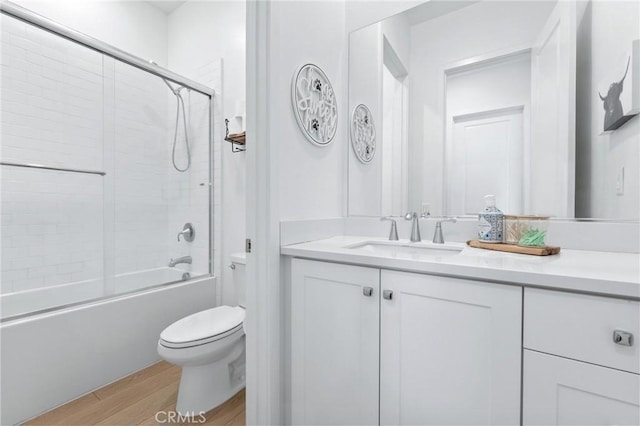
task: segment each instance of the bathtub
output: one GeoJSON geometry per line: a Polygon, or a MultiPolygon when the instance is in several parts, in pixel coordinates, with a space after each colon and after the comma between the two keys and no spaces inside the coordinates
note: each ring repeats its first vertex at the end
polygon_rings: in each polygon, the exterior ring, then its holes
{"type": "MultiPolygon", "coordinates": [[[[178,268],[162,267],[164,268],[151,269],[116,275],[113,279],[108,279],[106,282],[100,279],[78,281],[16,293],[0,294],[0,318],[3,319],[26,315],[56,308],[62,306],[68,306],[95,300],[116,295],[122,295],[161,285],[183,281],[184,271],[178,268]]],[[[193,277],[206,275],[190,272],[193,277]]]]}
{"type": "MultiPolygon", "coordinates": [[[[210,276],[139,290],[159,282],[158,278],[176,278],[181,281],[183,271],[171,268],[161,268],[161,270],[147,271],[145,275],[127,274],[116,277],[111,284],[113,290],[126,291],[130,293],[86,303],[78,303],[99,286],[101,292],[95,297],[104,297],[104,287],[101,282],[84,282],[85,286],[68,284],[67,304],[78,304],[61,309],[26,316],[0,323],[0,369],[1,373],[0,394],[0,424],[16,424],[31,418],[103,386],[158,361],[156,347],[159,334],[169,324],[189,314],[216,306],[215,295],[216,278],[210,276]]],[[[23,300],[16,299],[15,315],[20,315],[18,307],[35,306],[30,304],[45,300],[48,293],[24,295],[23,300]]],[[[2,307],[8,309],[14,301],[4,298],[2,307]]],[[[3,312],[4,317],[10,316],[3,312]]]]}

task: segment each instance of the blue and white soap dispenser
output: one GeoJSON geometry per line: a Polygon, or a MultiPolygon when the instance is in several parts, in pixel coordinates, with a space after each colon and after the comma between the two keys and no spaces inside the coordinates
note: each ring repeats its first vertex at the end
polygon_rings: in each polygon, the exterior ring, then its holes
{"type": "Polygon", "coordinates": [[[499,243],[503,242],[503,223],[504,215],[496,206],[496,199],[495,195],[487,195],[484,197],[485,201],[485,209],[479,213],[478,222],[478,237],[480,241],[488,243],[499,243]]]}

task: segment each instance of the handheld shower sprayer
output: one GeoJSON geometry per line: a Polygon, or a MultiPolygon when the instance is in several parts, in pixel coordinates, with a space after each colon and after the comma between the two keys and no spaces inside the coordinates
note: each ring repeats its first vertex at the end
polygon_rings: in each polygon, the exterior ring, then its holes
{"type": "MultiPolygon", "coordinates": [[[[191,157],[188,134],[186,115],[186,110],[184,100],[180,92],[185,86],[179,86],[175,88],[164,78],[161,77],[163,81],[168,87],[172,93],[176,96],[176,115],[172,151],[172,162],[175,169],[180,172],[185,172],[190,168],[191,162],[191,157]],[[176,162],[176,149],[178,132],[180,113],[182,110],[183,125],[185,140],[185,145],[187,153],[187,164],[185,168],[180,168],[176,162]]],[[[149,61],[152,65],[159,66],[155,61],[149,61]]]]}

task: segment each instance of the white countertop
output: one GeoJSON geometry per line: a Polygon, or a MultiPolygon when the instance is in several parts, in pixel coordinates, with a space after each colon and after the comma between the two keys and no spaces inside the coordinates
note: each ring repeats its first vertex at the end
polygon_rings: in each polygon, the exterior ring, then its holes
{"type": "Polygon", "coordinates": [[[468,247],[463,243],[447,243],[447,245],[457,245],[463,250],[458,254],[444,257],[432,256],[414,258],[406,254],[393,257],[360,252],[346,247],[365,242],[383,242],[387,239],[379,238],[348,236],[341,236],[327,239],[285,246],[281,247],[281,255],[383,268],[450,276],[563,290],[585,292],[640,300],[640,258],[639,254],[572,250],[562,250],[560,254],[549,256],[536,256],[499,252],[468,247]]]}

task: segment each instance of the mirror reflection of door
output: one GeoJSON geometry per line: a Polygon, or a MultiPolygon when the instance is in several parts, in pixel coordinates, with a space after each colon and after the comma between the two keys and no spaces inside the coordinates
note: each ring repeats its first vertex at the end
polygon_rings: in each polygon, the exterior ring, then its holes
{"type": "Polygon", "coordinates": [[[445,102],[446,106],[445,141],[446,170],[444,186],[446,215],[474,214],[483,208],[483,195],[496,194],[498,207],[510,214],[538,214],[573,218],[575,198],[575,5],[559,2],[554,8],[530,47],[486,55],[481,58],[463,61],[464,64],[445,69],[445,102]]]}
{"type": "Polygon", "coordinates": [[[407,142],[407,116],[406,112],[407,98],[407,70],[386,38],[383,38],[382,94],[382,133],[381,148],[382,170],[381,177],[382,183],[381,210],[382,216],[395,215],[401,215],[407,211],[408,199],[407,142]]]}
{"type": "Polygon", "coordinates": [[[451,166],[449,186],[451,190],[448,208],[450,212],[464,212],[464,214],[475,214],[484,208],[483,195],[493,193],[500,202],[503,211],[523,213],[523,191],[522,178],[524,165],[523,152],[524,145],[523,106],[517,107],[453,117],[452,129],[451,166]]]}
{"type": "Polygon", "coordinates": [[[530,94],[530,51],[519,52],[448,72],[446,84],[446,170],[446,213],[450,215],[461,214],[476,214],[484,208],[483,195],[495,193],[499,208],[512,214],[521,214],[526,211],[528,202],[524,189],[528,186],[528,160],[525,154],[529,149],[530,94]]]}

